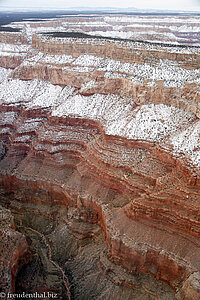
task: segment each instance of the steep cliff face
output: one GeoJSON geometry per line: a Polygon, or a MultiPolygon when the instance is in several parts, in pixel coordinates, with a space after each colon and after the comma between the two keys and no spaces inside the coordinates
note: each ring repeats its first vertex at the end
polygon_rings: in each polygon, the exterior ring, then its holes
{"type": "MultiPolygon", "coordinates": [[[[85,270],[85,283],[80,283],[80,264],[89,264],[94,282],[109,280],[113,283],[104,288],[100,284],[94,297],[109,297],[114,289],[117,299],[122,299],[126,294],[135,299],[143,299],[148,295],[165,299],[200,299],[200,250],[199,246],[200,222],[200,179],[199,175],[200,157],[199,141],[200,143],[199,49],[194,47],[181,48],[160,45],[98,39],[58,38],[30,35],[33,24],[25,23],[24,30],[29,44],[14,45],[6,43],[1,45],[0,92],[0,114],[1,154],[0,169],[2,205],[7,205],[15,215],[19,230],[32,231],[37,237],[29,236],[35,246],[39,239],[48,250],[51,245],[55,257],[59,256],[58,265],[50,254],[41,254],[42,262],[64,274],[65,269],[59,269],[60,260],[70,271],[69,280],[79,280],[78,287],[84,294],[88,283],[91,299],[92,284],[85,270]],[[153,282],[154,290],[148,294],[144,287],[149,274],[158,280],[153,282]],[[68,253],[53,246],[56,242],[55,233],[59,241],[64,236],[68,253]],[[76,242],[92,240],[78,251],[69,250],[81,247],[76,242]],[[94,251],[91,261],[84,261],[84,256],[94,251]],[[98,259],[98,276],[94,273],[98,259]],[[52,225],[44,230],[45,221],[52,225]],[[120,286],[120,293],[115,290],[116,285],[120,286]],[[110,294],[105,296],[107,288],[110,294]],[[35,221],[41,217],[42,221],[35,221]],[[70,263],[70,254],[73,258],[70,263]]],[[[67,277],[63,277],[64,292],[69,298],[67,277]]],[[[78,288],[74,288],[72,292],[79,299],[78,288]]],[[[54,271],[48,272],[51,284],[54,271]]],[[[63,297],[58,285],[56,293],[63,297]]]]}
{"type": "Polygon", "coordinates": [[[18,270],[23,264],[27,264],[31,258],[31,254],[28,249],[28,245],[25,236],[15,230],[14,221],[10,211],[0,206],[0,216],[1,234],[0,253],[1,253],[0,260],[0,265],[1,275],[0,279],[1,285],[0,287],[1,297],[5,298],[8,292],[15,293],[15,283],[16,275],[18,270]]]}

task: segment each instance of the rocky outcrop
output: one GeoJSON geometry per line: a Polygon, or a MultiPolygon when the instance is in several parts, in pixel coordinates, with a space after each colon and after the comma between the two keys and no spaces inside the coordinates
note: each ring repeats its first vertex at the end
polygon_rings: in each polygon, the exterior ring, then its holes
{"type": "MultiPolygon", "coordinates": [[[[200,223],[199,205],[200,197],[200,165],[199,132],[200,128],[199,113],[199,87],[198,68],[199,56],[197,48],[169,48],[156,45],[134,44],[137,49],[133,50],[134,43],[87,39],[81,42],[71,38],[61,41],[33,36],[32,46],[24,46],[24,54],[19,50],[22,63],[12,70],[0,68],[0,117],[1,150],[0,173],[3,205],[8,205],[12,212],[23,218],[23,211],[52,222],[56,222],[63,226],[78,240],[94,239],[96,244],[98,234],[102,230],[106,245],[99,247],[93,245],[98,256],[101,247],[106,254],[100,258],[100,265],[113,283],[136,289],[144,284],[134,277],[140,274],[150,274],[159,281],[167,283],[177,299],[199,299],[200,250],[199,245],[200,223]],[[152,55],[157,56],[152,63],[152,55]],[[149,58],[144,62],[144,55],[149,58]]],[[[47,248],[51,245],[42,234],[42,226],[37,227],[27,218],[22,227],[31,228],[37,231],[47,248]]],[[[76,264],[67,262],[68,267],[75,268],[74,278],[78,278],[79,269],[76,264]]],[[[52,256],[47,255],[51,265],[53,260],[52,256]]],[[[76,259],[80,262],[79,254],[76,259]]],[[[62,294],[58,287],[57,292],[62,294]]]]}
{"type": "Polygon", "coordinates": [[[33,35],[32,40],[32,46],[37,49],[41,52],[52,55],[64,55],[62,54],[71,55],[77,57],[85,53],[96,56],[101,57],[107,57],[114,60],[118,60],[122,62],[134,62],[140,64],[148,63],[153,64],[159,63],[160,59],[167,59],[178,62],[179,64],[189,68],[196,68],[199,64],[199,56],[196,52],[190,53],[184,52],[184,50],[180,51],[170,51],[171,47],[165,45],[164,49],[158,45],[152,47],[147,44],[140,43],[136,43],[129,41],[120,41],[114,42],[110,40],[106,40],[102,41],[98,39],[95,40],[91,38],[91,42],[89,43],[83,39],[73,41],[73,39],[66,39],[64,42],[58,38],[51,38],[43,36],[33,35]]]}
{"type": "Polygon", "coordinates": [[[31,260],[32,256],[28,249],[28,245],[25,236],[15,230],[14,221],[10,211],[2,207],[0,207],[1,242],[0,245],[0,266],[1,274],[0,279],[1,287],[0,285],[1,298],[5,298],[8,292],[15,293],[15,281],[18,270],[22,267],[23,264],[27,264],[31,260]]]}
{"type": "Polygon", "coordinates": [[[25,36],[23,35],[25,34],[19,33],[3,32],[1,32],[0,38],[0,42],[6,44],[19,45],[24,44],[28,44],[28,42],[25,36]]]}

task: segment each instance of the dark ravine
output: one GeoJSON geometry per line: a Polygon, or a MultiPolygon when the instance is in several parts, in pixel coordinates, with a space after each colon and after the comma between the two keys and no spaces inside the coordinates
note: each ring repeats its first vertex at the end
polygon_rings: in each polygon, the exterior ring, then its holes
{"type": "Polygon", "coordinates": [[[33,293],[37,290],[40,293],[53,293],[59,299],[102,299],[110,299],[113,294],[120,299],[127,297],[127,299],[158,299],[174,299],[174,292],[164,283],[159,283],[149,275],[132,275],[123,268],[112,263],[107,257],[106,248],[100,228],[95,225],[79,221],[69,221],[67,225],[63,223],[57,224],[41,217],[30,214],[30,208],[23,215],[15,213],[15,221],[18,230],[22,230],[26,237],[33,253],[33,257],[30,263],[26,264],[19,272],[16,279],[16,288],[15,293],[33,293]],[[61,267],[57,266],[60,265],[67,275],[67,287],[70,287],[70,295],[65,291],[66,286],[62,283],[63,277],[59,275],[61,267]],[[32,227],[30,228],[25,227],[28,222],[32,227]],[[48,258],[50,250],[52,257],[48,258]],[[40,233],[45,231],[45,235],[40,233]],[[59,263],[54,263],[56,259],[59,263]],[[46,225],[44,230],[44,224],[46,225]]]}

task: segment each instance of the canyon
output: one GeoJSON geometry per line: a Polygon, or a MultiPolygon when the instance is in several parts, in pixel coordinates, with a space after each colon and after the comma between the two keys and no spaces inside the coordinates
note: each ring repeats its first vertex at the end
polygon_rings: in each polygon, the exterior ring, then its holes
{"type": "Polygon", "coordinates": [[[11,23],[8,27],[19,28],[20,32],[0,32],[0,222],[1,226],[0,293],[6,297],[9,293],[54,293],[57,299],[176,299],[197,300],[200,296],[200,92],[200,76],[199,19],[195,16],[129,16],[115,15],[65,16],[56,19],[18,22],[11,23]]]}

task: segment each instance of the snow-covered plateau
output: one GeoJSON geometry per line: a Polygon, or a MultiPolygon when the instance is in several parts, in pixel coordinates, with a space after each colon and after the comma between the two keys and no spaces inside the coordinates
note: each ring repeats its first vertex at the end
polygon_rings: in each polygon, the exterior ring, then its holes
{"type": "MultiPolygon", "coordinates": [[[[128,140],[144,140],[156,143],[161,143],[164,148],[172,147],[172,154],[178,157],[182,155],[196,166],[200,167],[200,130],[198,118],[200,115],[199,98],[200,84],[199,53],[198,43],[193,43],[194,39],[192,34],[196,33],[197,40],[200,27],[200,20],[196,17],[182,17],[170,16],[166,17],[138,16],[100,16],[94,15],[93,18],[67,17],[36,22],[27,20],[23,22],[9,24],[9,26],[21,29],[21,33],[11,33],[16,41],[17,35],[23,35],[27,40],[26,44],[9,41],[9,32],[7,40],[3,36],[0,45],[0,63],[2,58],[4,64],[0,69],[0,106],[21,105],[25,110],[48,109],[51,117],[86,119],[101,123],[106,135],[124,138],[128,140]],[[56,32],[76,32],[89,34],[92,36],[87,38],[81,37],[54,37],[41,33],[56,32]],[[5,68],[5,59],[20,57],[21,61],[15,69],[5,68]],[[177,33],[187,33],[187,46],[177,46],[180,42],[177,33]],[[162,90],[171,98],[175,90],[177,95],[173,101],[164,96],[165,101],[161,100],[162,96],[158,93],[162,82],[162,90]],[[147,42],[151,34],[153,39],[157,36],[157,43],[145,43],[133,40],[139,40],[144,34],[147,42]],[[107,47],[122,52],[122,57],[118,54],[115,59],[115,50],[111,54],[106,52],[107,47]],[[56,74],[56,84],[52,84],[51,72],[56,74]],[[103,37],[121,38],[127,40],[110,40],[103,37]],[[151,93],[152,103],[145,98],[151,93]],[[121,92],[118,92],[118,85],[121,81],[121,92]],[[142,102],[138,101],[137,97],[143,98],[142,102]],[[133,56],[132,60],[128,57],[129,53],[133,56]],[[59,78],[62,78],[62,84],[59,84],[59,78]],[[167,44],[159,44],[167,41],[167,44]],[[73,76],[73,80],[67,80],[73,76]]],[[[13,123],[16,116],[14,112],[6,115],[5,121],[11,118],[13,123]]]]}

